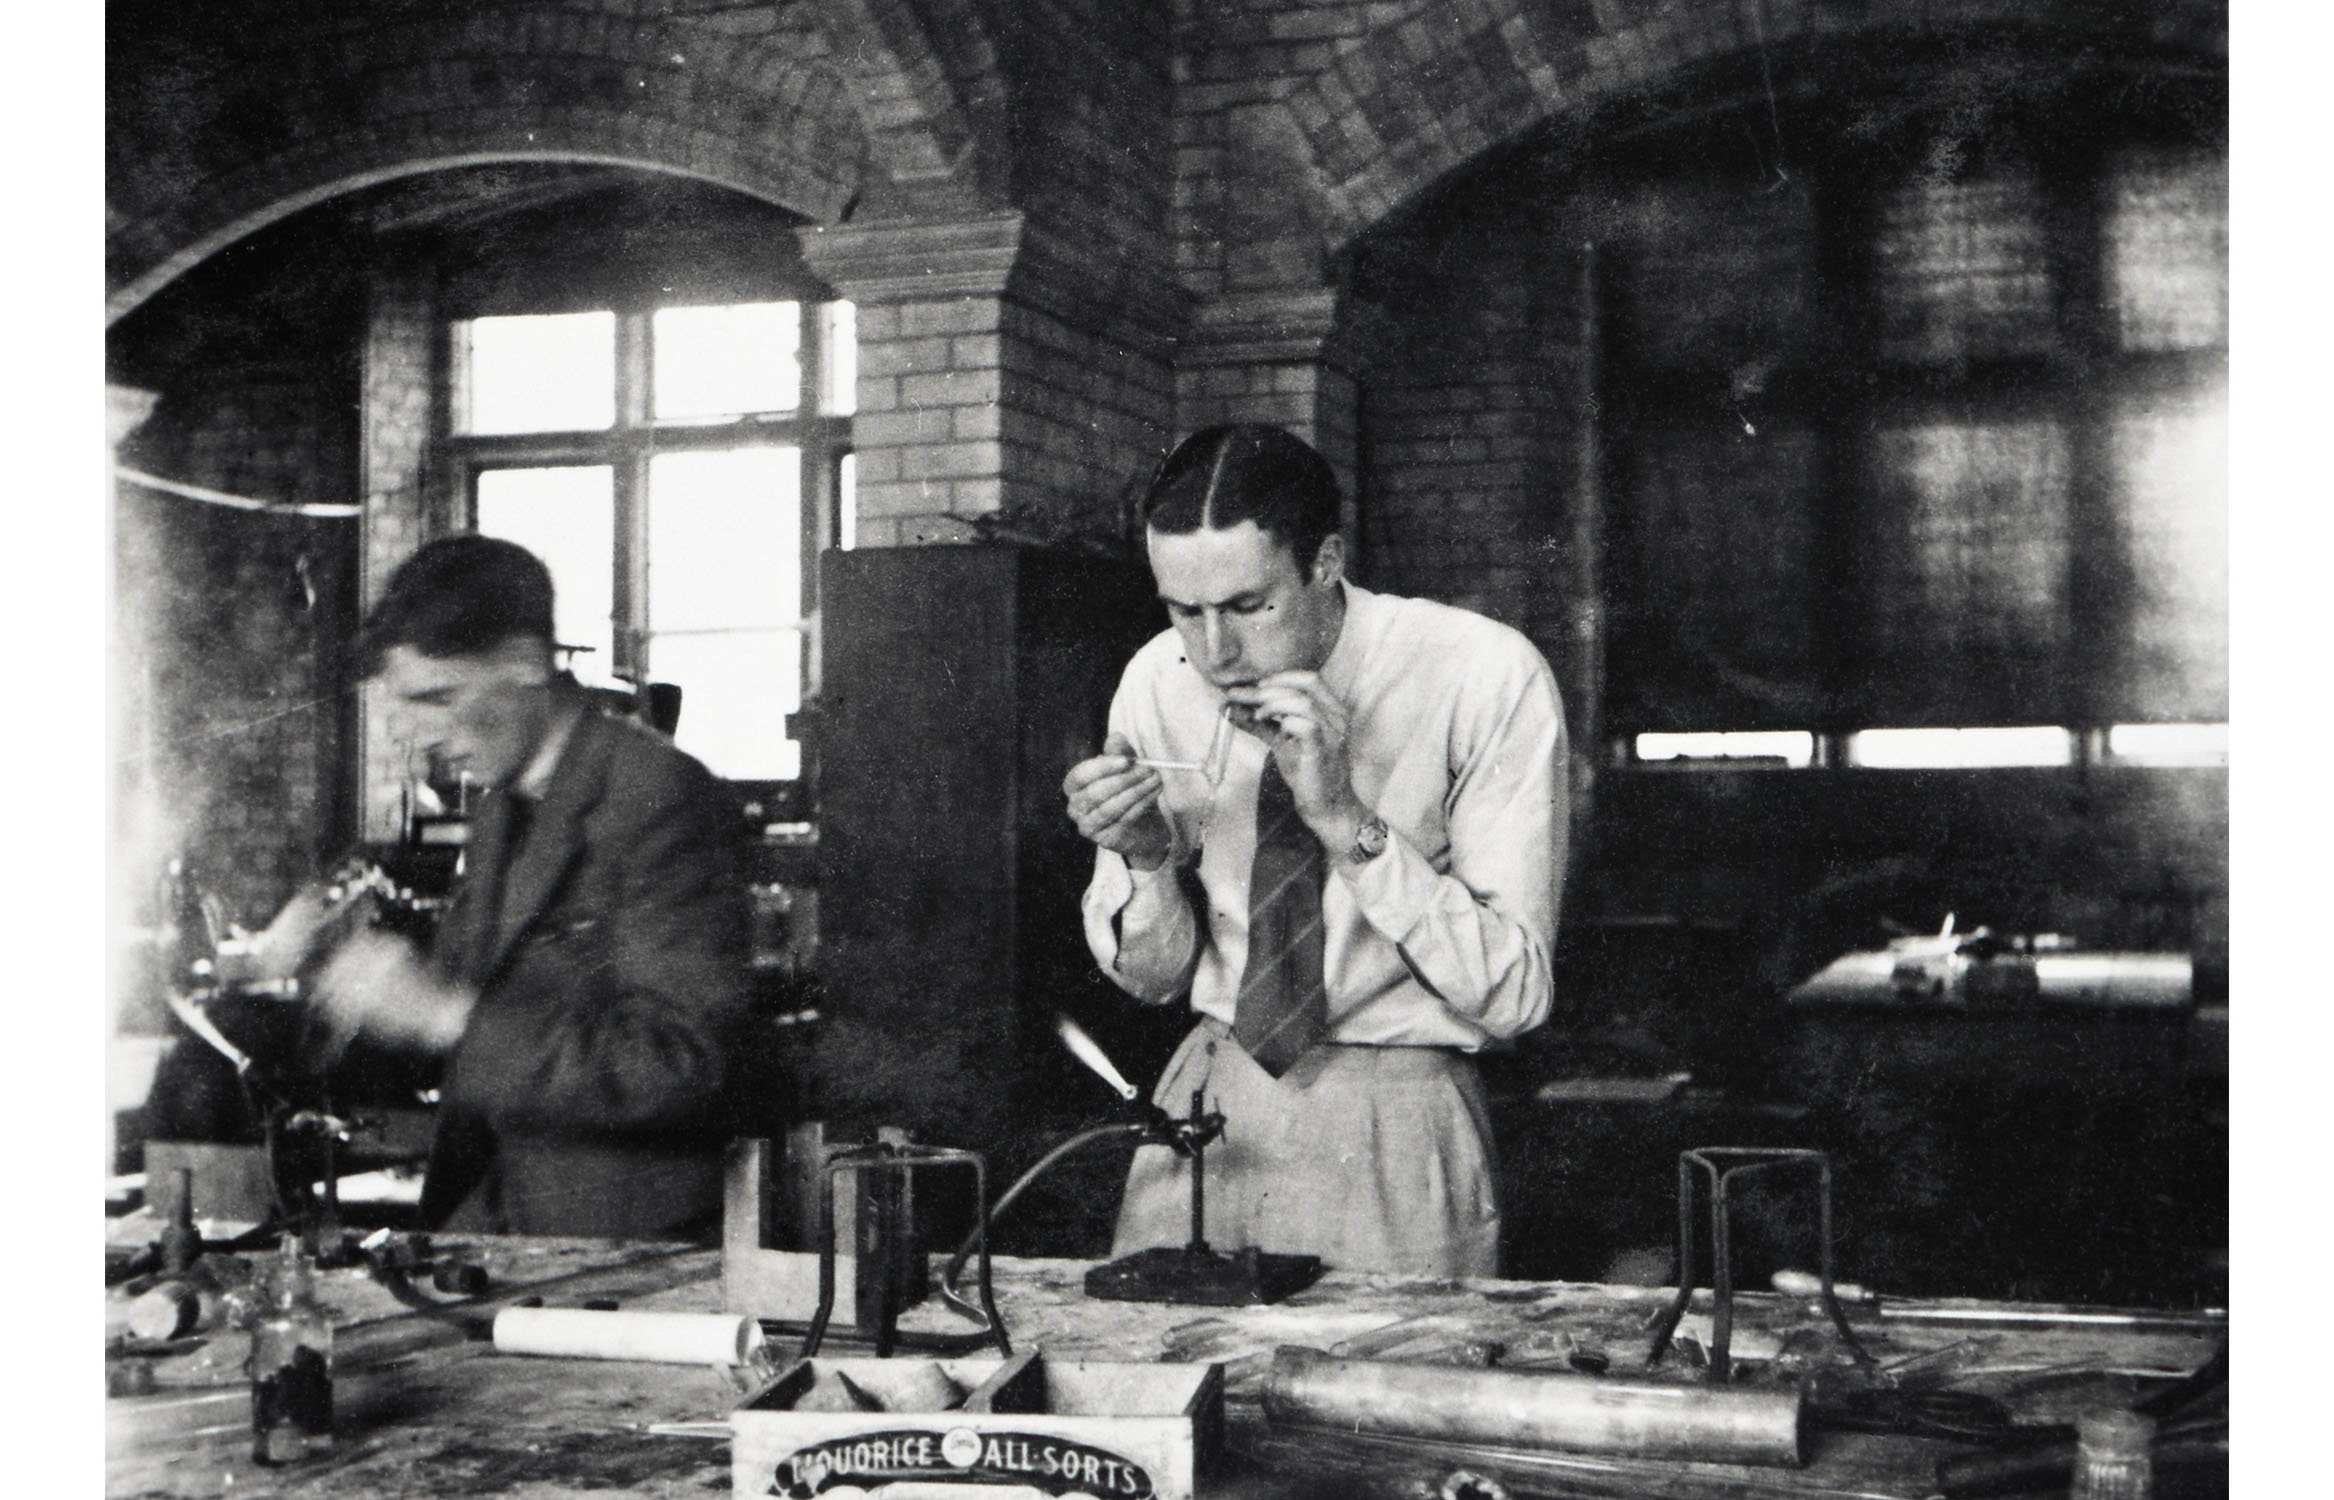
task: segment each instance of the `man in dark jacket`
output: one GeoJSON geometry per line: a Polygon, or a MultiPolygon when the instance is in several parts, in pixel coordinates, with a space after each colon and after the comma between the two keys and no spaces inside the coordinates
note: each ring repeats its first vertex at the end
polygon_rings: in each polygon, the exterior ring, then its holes
{"type": "Polygon", "coordinates": [[[364,627],[363,665],[405,723],[399,734],[445,769],[483,786],[455,898],[428,953],[375,927],[354,931],[313,974],[315,1001],[339,1030],[449,1055],[422,1206],[429,1223],[491,1232],[673,1238],[705,1236],[719,1218],[724,1061],[737,1039],[750,934],[740,816],[713,775],[654,731],[597,712],[554,671],[551,579],[537,558],[508,541],[461,534],[427,544],[397,570],[364,627]]]}

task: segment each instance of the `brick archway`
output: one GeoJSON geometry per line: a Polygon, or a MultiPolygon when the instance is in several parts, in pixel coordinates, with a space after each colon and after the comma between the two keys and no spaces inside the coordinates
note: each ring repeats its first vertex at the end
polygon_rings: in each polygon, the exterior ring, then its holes
{"type": "MultiPolygon", "coordinates": [[[[865,197],[898,197],[902,181],[921,199],[983,203],[994,170],[984,111],[963,104],[981,89],[946,75],[907,0],[816,0],[771,7],[752,36],[684,16],[632,21],[580,3],[480,3],[461,15],[284,6],[280,26],[219,37],[176,17],[169,6],[129,6],[107,48],[115,98],[109,131],[107,265],[109,324],[208,255],[297,210],[373,183],[443,168],[504,161],[586,162],[646,168],[715,182],[831,224],[865,197]],[[878,11],[889,18],[883,46],[831,47],[828,26],[867,23],[878,11]]],[[[945,54],[960,67],[994,67],[994,58],[957,18],[945,54]]]]}
{"type": "Polygon", "coordinates": [[[1450,175],[1556,118],[1579,117],[1623,98],[1653,94],[1723,59],[1877,39],[2029,36],[2065,47],[2226,58],[2226,8],[2217,0],[2162,0],[2159,4],[2109,7],[2083,0],[1603,0],[1557,7],[1538,0],[1473,0],[1465,5],[1425,5],[1399,23],[1369,30],[1340,46],[1327,64],[1260,110],[1274,119],[1249,124],[1248,139],[1273,143],[1278,159],[1254,169],[1280,183],[1293,237],[1324,236],[1318,250],[1330,258],[1450,175]]]}

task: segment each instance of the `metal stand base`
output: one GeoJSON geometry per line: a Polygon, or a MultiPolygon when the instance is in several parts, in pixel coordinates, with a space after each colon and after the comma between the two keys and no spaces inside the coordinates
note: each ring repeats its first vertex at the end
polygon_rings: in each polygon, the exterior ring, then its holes
{"type": "Polygon", "coordinates": [[[1315,1256],[1264,1252],[1250,1246],[1228,1255],[1200,1247],[1153,1247],[1089,1269],[1083,1281],[1088,1296],[1100,1299],[1220,1306],[1274,1303],[1313,1283],[1323,1273],[1323,1263],[1315,1256]]]}
{"type": "Polygon", "coordinates": [[[1679,1159],[1677,1262],[1678,1292],[1655,1325],[1647,1358],[1648,1365],[1658,1364],[1690,1303],[1695,1286],[1695,1184],[1697,1171],[1707,1179],[1710,1202],[1713,1312],[1709,1380],[1722,1384],[1729,1381],[1733,1306],[1729,1188],[1735,1178],[1782,1169],[1812,1169],[1817,1182],[1819,1207],[1818,1254],[1821,1302],[1858,1364],[1872,1362],[1846,1320],[1834,1290],[1831,1181],[1828,1157],[1820,1151],[1791,1148],[1743,1148],[1705,1147],[1684,1151],[1679,1159]]]}

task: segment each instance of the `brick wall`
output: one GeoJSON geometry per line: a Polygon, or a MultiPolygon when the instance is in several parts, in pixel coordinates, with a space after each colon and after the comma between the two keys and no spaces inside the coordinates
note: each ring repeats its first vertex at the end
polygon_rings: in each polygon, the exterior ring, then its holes
{"type": "Polygon", "coordinates": [[[1574,243],[1554,209],[1496,184],[1461,206],[1374,246],[1355,297],[1382,332],[1370,353],[1363,397],[1363,464],[1368,488],[1363,533],[1370,574],[1388,588],[1466,604],[1531,633],[1559,663],[1568,644],[1559,602],[1569,569],[1569,521],[1580,498],[1581,317],[1574,243]]]}
{"type": "Polygon", "coordinates": [[[858,539],[861,546],[911,545],[968,540],[972,517],[994,511],[1000,502],[1002,306],[994,296],[967,296],[957,299],[860,308],[858,410],[852,426],[857,453],[858,539]]]}
{"type": "Polygon", "coordinates": [[[509,0],[319,7],[282,0],[243,0],[232,18],[206,8],[135,4],[108,9],[108,281],[117,313],[248,232],[321,198],[415,169],[415,163],[503,158],[612,160],[659,166],[741,189],[825,219],[837,219],[860,192],[874,146],[854,104],[862,85],[838,64],[809,7],[509,0]]]}
{"type": "MultiPolygon", "coordinates": [[[[1355,427],[1335,305],[1352,252],[1373,227],[1418,209],[1442,183],[1540,128],[1678,87],[1711,65],[1866,39],[1998,37],[2014,21],[2027,35],[2210,54],[2225,45],[2225,10],[2212,0],[2102,8],[2082,0],[1739,4],[1737,0],[1604,0],[1553,6],[1514,0],[1038,0],[1006,7],[957,0],[790,0],[706,8],[676,0],[511,0],[330,9],[242,0],[242,25],[201,24],[159,4],[115,6],[110,50],[109,279],[120,309],[251,227],[320,197],[430,161],[503,157],[616,160],[683,172],[781,202],[819,222],[969,223],[1014,212],[1058,244],[1099,294],[1049,312],[1090,339],[1106,385],[1113,361],[1157,357],[1186,320],[1171,432],[1243,416],[1288,421],[1334,447],[1355,427]],[[1290,296],[1326,298],[1332,310],[1292,346],[1273,308],[1290,296]],[[1161,302],[1130,334],[1112,313],[1133,295],[1161,302]]],[[[875,540],[956,540],[968,514],[1062,507],[1069,476],[1121,443],[1012,406],[1015,391],[1062,384],[997,366],[955,342],[905,334],[880,352],[895,416],[930,400],[952,429],[943,441],[924,423],[896,453],[863,448],[875,540]],[[995,436],[986,417],[958,414],[999,402],[995,436]]]]}
{"type": "MultiPolygon", "coordinates": [[[[228,509],[124,483],[117,502],[116,573],[125,660],[117,680],[128,699],[126,752],[146,762],[129,770],[137,801],[152,808],[148,847],[125,852],[155,865],[180,855],[233,920],[263,923],[300,882],[327,867],[351,837],[341,797],[347,711],[338,662],[352,607],[356,522],[343,519],[293,519],[228,509]]],[[[210,366],[186,384],[166,384],[153,415],[121,452],[126,466],[209,488],[260,499],[346,501],[353,493],[353,440],[346,403],[313,371],[210,366]]]]}
{"type": "Polygon", "coordinates": [[[862,306],[859,316],[860,376],[853,439],[857,456],[857,539],[861,547],[965,542],[985,518],[1026,536],[1055,540],[1078,535],[1113,544],[1124,535],[1128,484],[1163,452],[1171,394],[1166,364],[1124,337],[997,294],[970,294],[945,300],[862,306]]]}
{"type": "MultiPolygon", "coordinates": [[[[372,279],[365,311],[362,381],[362,467],[366,505],[360,541],[361,599],[367,608],[376,600],[395,566],[452,519],[452,498],[443,492],[443,475],[434,486],[428,451],[433,432],[435,352],[440,344],[434,278],[428,267],[410,263],[379,269],[372,279]]],[[[374,727],[387,723],[387,707],[376,684],[359,686],[361,764],[358,797],[363,835],[369,841],[386,842],[400,835],[411,768],[399,747],[374,727]]]]}
{"type": "Polygon", "coordinates": [[[1010,500],[1040,534],[1077,534],[1114,541],[1128,534],[1140,487],[1165,449],[1173,397],[1166,361],[1107,331],[1098,331],[1044,309],[1015,305],[1006,308],[1003,349],[1007,367],[1001,428],[1003,473],[1011,479],[1010,500]]]}
{"type": "Polygon", "coordinates": [[[1120,0],[1024,0],[997,35],[1013,88],[1014,205],[1064,239],[1112,262],[1129,262],[1156,276],[1166,268],[1166,234],[1174,179],[1173,140],[1169,123],[1176,103],[1164,6],[1120,0]]]}

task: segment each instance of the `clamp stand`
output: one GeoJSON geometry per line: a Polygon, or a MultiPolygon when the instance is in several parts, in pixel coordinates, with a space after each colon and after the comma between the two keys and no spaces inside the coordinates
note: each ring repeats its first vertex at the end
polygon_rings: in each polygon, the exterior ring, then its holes
{"type": "MultiPolygon", "coordinates": [[[[884,1245],[905,1241],[902,1206],[915,1171],[924,1168],[970,1168],[975,1180],[975,1233],[979,1263],[978,1280],[980,1304],[1000,1352],[1009,1358],[1013,1352],[993,1298],[991,1259],[986,1235],[988,1200],[985,1160],[977,1153],[955,1148],[882,1142],[834,1154],[825,1164],[820,1204],[819,1299],[800,1357],[812,1358],[820,1347],[835,1304],[837,1259],[833,1203],[836,1177],[845,1173],[879,1173],[891,1178],[890,1189],[869,1195],[876,1207],[875,1240],[884,1245]]],[[[888,1276],[879,1279],[874,1336],[876,1357],[889,1358],[896,1340],[901,1291],[888,1276]]]]}
{"type": "Polygon", "coordinates": [[[1188,1118],[1175,1120],[1158,1113],[1149,1138],[1190,1158],[1191,1166],[1190,1241],[1183,1247],[1155,1246],[1091,1268],[1083,1279],[1087,1296],[1101,1299],[1223,1306],[1273,1303],[1313,1283],[1325,1268],[1316,1256],[1265,1252],[1251,1245],[1228,1255],[1212,1251],[1204,1238],[1204,1155],[1206,1143],[1221,1135],[1225,1119],[1220,1113],[1204,1112],[1202,1091],[1194,1089],[1188,1118]]]}
{"type": "Polygon", "coordinates": [[[1678,1213],[1678,1292],[1655,1324],[1647,1359],[1648,1367],[1659,1362],[1689,1305],[1694,1291],[1694,1211],[1696,1171],[1708,1179],[1712,1252],[1712,1339],[1709,1380],[1722,1384],[1729,1381],[1733,1306],[1729,1189],[1732,1179],[1780,1169],[1813,1168],[1818,1190],[1820,1301],[1859,1364],[1872,1361],[1850,1328],[1834,1290],[1831,1178],[1828,1157],[1820,1151],[1792,1148],[1743,1148],[1703,1147],[1682,1152],[1679,1159],[1678,1213]]]}

